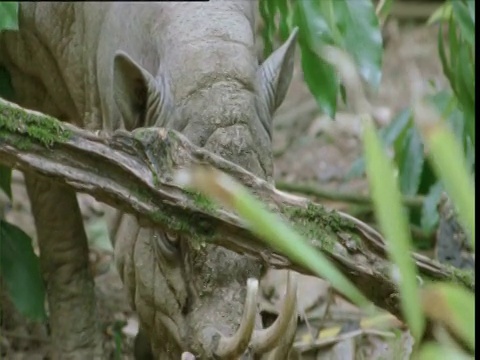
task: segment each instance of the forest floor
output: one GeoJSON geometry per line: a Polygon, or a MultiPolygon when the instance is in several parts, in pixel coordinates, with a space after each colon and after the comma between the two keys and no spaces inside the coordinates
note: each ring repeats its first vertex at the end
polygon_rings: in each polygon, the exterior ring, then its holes
{"type": "MultiPolygon", "coordinates": [[[[365,179],[346,180],[351,164],[361,155],[361,128],[359,119],[345,108],[340,107],[336,121],[332,121],[317,111],[312,97],[303,81],[301,69],[297,60],[293,81],[286,99],[276,116],[274,135],[275,175],[277,180],[292,183],[312,182],[330,193],[343,192],[361,194],[367,191],[365,179]]],[[[425,94],[432,91],[432,82],[438,88],[445,88],[447,83],[443,76],[437,53],[437,28],[411,24],[400,25],[394,20],[389,22],[384,30],[386,42],[382,83],[379,92],[369,98],[374,107],[379,127],[388,124],[399,110],[412,104],[412,94],[425,94]]],[[[100,205],[92,198],[86,195],[78,195],[91,247],[91,263],[96,275],[96,292],[100,317],[104,330],[105,347],[111,359],[132,359],[132,345],[138,326],[135,314],[131,311],[120,280],[112,261],[112,254],[100,205]]],[[[395,350],[397,355],[408,353],[410,342],[408,336],[400,331],[373,331],[374,327],[349,335],[345,324],[359,323],[361,315],[350,305],[333,297],[333,305],[328,308],[328,326],[332,331],[334,340],[320,345],[315,352],[305,353],[304,359],[326,358],[331,359],[390,359],[395,350]],[[394,334],[396,341],[389,341],[389,335],[394,334]],[[338,337],[340,333],[344,335],[342,340],[338,337]]],[[[2,290],[0,294],[0,307],[2,314],[0,333],[0,358],[11,360],[32,359],[47,359],[49,344],[45,326],[30,323],[17,314],[2,290]]],[[[299,327],[297,341],[302,341],[310,326],[316,327],[314,319],[321,319],[331,298],[328,284],[320,280],[306,277],[299,279],[299,290],[302,294],[299,309],[304,312],[313,325],[299,327]]],[[[13,201],[6,210],[6,219],[20,227],[35,239],[35,228],[21,174],[16,172],[13,178],[13,201]]],[[[268,274],[261,287],[279,293],[284,283],[285,277],[277,272],[268,274]]],[[[349,203],[319,200],[327,206],[348,211],[353,209],[349,203]]],[[[275,298],[264,295],[264,309],[274,311],[276,305],[275,298]]],[[[398,327],[399,323],[393,322],[390,327],[398,327]]]]}

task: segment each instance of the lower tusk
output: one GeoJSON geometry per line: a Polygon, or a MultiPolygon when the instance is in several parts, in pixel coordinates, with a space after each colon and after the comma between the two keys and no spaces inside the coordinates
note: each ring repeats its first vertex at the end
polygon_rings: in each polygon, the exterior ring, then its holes
{"type": "Polygon", "coordinates": [[[195,356],[192,353],[188,352],[183,352],[181,356],[181,360],[195,360],[195,356]]]}
{"type": "Polygon", "coordinates": [[[254,328],[256,315],[256,304],[258,288],[258,280],[252,278],[247,280],[247,292],[243,315],[239,328],[235,334],[231,337],[221,337],[215,355],[221,358],[229,359],[234,358],[242,354],[248,346],[254,328]]]}
{"type": "Polygon", "coordinates": [[[287,360],[291,358],[292,352],[296,352],[296,350],[292,349],[295,338],[297,327],[297,315],[295,312],[294,316],[289,323],[288,327],[280,342],[278,346],[269,353],[264,360],[287,360]]]}
{"type": "Polygon", "coordinates": [[[297,283],[291,279],[291,274],[290,270],[287,274],[287,288],[283,305],[275,322],[268,328],[261,330],[256,330],[252,338],[251,347],[255,354],[262,354],[270,351],[279,344],[289,328],[289,324],[293,322],[296,330],[297,312],[296,306],[297,302],[297,283]]]}

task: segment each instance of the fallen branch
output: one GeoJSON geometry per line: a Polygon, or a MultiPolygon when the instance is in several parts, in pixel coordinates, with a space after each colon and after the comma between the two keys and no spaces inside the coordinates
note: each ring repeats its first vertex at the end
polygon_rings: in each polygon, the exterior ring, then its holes
{"type": "MultiPolygon", "coordinates": [[[[95,134],[58,121],[41,113],[25,110],[0,98],[0,163],[28,172],[34,172],[60,183],[67,184],[80,192],[88,193],[100,201],[137,216],[143,225],[156,224],[169,231],[183,234],[193,241],[209,242],[257,259],[274,268],[289,268],[304,274],[310,274],[308,270],[292,263],[287,257],[269,248],[249,231],[244,222],[233,213],[214,206],[208,200],[197,194],[182,189],[173,182],[174,175],[178,170],[197,165],[211,165],[237,179],[272,209],[290,221],[309,239],[311,244],[326,256],[375,304],[401,317],[397,288],[389,276],[390,270],[383,239],[373,228],[346,214],[328,210],[302,197],[293,196],[276,190],[273,185],[253,175],[242,168],[190,143],[184,136],[172,130],[160,128],[143,128],[133,132],[117,131],[113,135],[95,134]]],[[[445,267],[421,255],[413,254],[414,258],[422,276],[427,279],[439,279],[457,281],[474,290],[474,280],[472,272],[463,272],[445,267]]]]}
{"type": "MultiPolygon", "coordinates": [[[[299,184],[280,181],[275,183],[278,189],[316,197],[328,200],[351,203],[354,204],[373,206],[373,201],[370,196],[356,193],[341,192],[311,184],[299,184]]],[[[404,196],[402,199],[405,206],[417,208],[423,206],[424,200],[424,196],[404,196]]]]}

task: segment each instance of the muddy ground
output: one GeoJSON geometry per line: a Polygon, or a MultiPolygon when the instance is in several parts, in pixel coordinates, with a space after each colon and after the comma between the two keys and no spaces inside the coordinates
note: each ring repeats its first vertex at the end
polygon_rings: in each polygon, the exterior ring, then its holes
{"type": "MultiPolygon", "coordinates": [[[[277,180],[292,182],[313,182],[330,191],[366,192],[366,185],[364,179],[345,180],[351,165],[361,153],[359,138],[361,130],[359,120],[345,108],[340,108],[336,123],[316,111],[312,97],[303,82],[301,70],[297,62],[293,81],[286,100],[276,115],[274,138],[274,149],[277,180]]],[[[386,46],[382,84],[377,95],[370,97],[379,125],[386,125],[399,110],[412,103],[412,87],[421,93],[427,93],[431,88],[429,81],[443,88],[446,84],[438,59],[436,42],[437,30],[420,25],[400,24],[395,20],[389,22],[385,28],[386,46]]],[[[123,288],[112,262],[112,254],[106,235],[100,206],[89,196],[79,195],[81,205],[92,248],[91,262],[96,275],[96,290],[100,317],[104,330],[105,347],[111,359],[131,359],[133,337],[137,329],[136,317],[130,309],[123,292],[123,288]]],[[[49,343],[46,328],[41,325],[29,323],[16,312],[2,291],[1,298],[2,321],[0,331],[0,356],[4,359],[47,359],[49,343]]],[[[391,358],[398,345],[405,350],[410,346],[405,336],[393,347],[384,334],[368,335],[364,333],[339,342],[334,346],[320,347],[321,358],[338,359],[370,358],[391,358]]],[[[15,172],[13,182],[14,202],[6,207],[6,219],[19,226],[35,239],[35,230],[21,174],[15,172]]],[[[327,284],[307,278],[302,280],[300,290],[304,292],[302,308],[310,313],[321,313],[325,311],[329,292],[327,284]]],[[[338,300],[329,310],[331,314],[330,325],[342,324],[343,319],[358,316],[353,308],[338,300]]],[[[264,287],[274,288],[277,293],[283,284],[283,277],[274,274],[264,281],[264,287]]],[[[329,206],[348,209],[348,204],[325,202],[329,206]]],[[[265,300],[264,307],[268,308],[269,302],[265,300]]],[[[275,300],[269,304],[274,308],[275,300]]],[[[319,354],[309,358],[316,358],[319,354]]]]}

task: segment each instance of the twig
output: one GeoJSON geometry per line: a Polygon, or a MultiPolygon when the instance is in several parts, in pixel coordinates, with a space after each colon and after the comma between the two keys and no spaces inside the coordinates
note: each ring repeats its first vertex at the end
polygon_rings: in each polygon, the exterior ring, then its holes
{"type": "MultiPolygon", "coordinates": [[[[277,181],[275,186],[279,189],[316,197],[334,201],[338,201],[371,206],[372,205],[372,200],[370,196],[345,192],[338,192],[331,189],[323,188],[317,185],[309,184],[299,184],[277,181]]],[[[423,206],[424,198],[423,196],[403,196],[403,204],[410,207],[419,207],[423,206]]]]}

